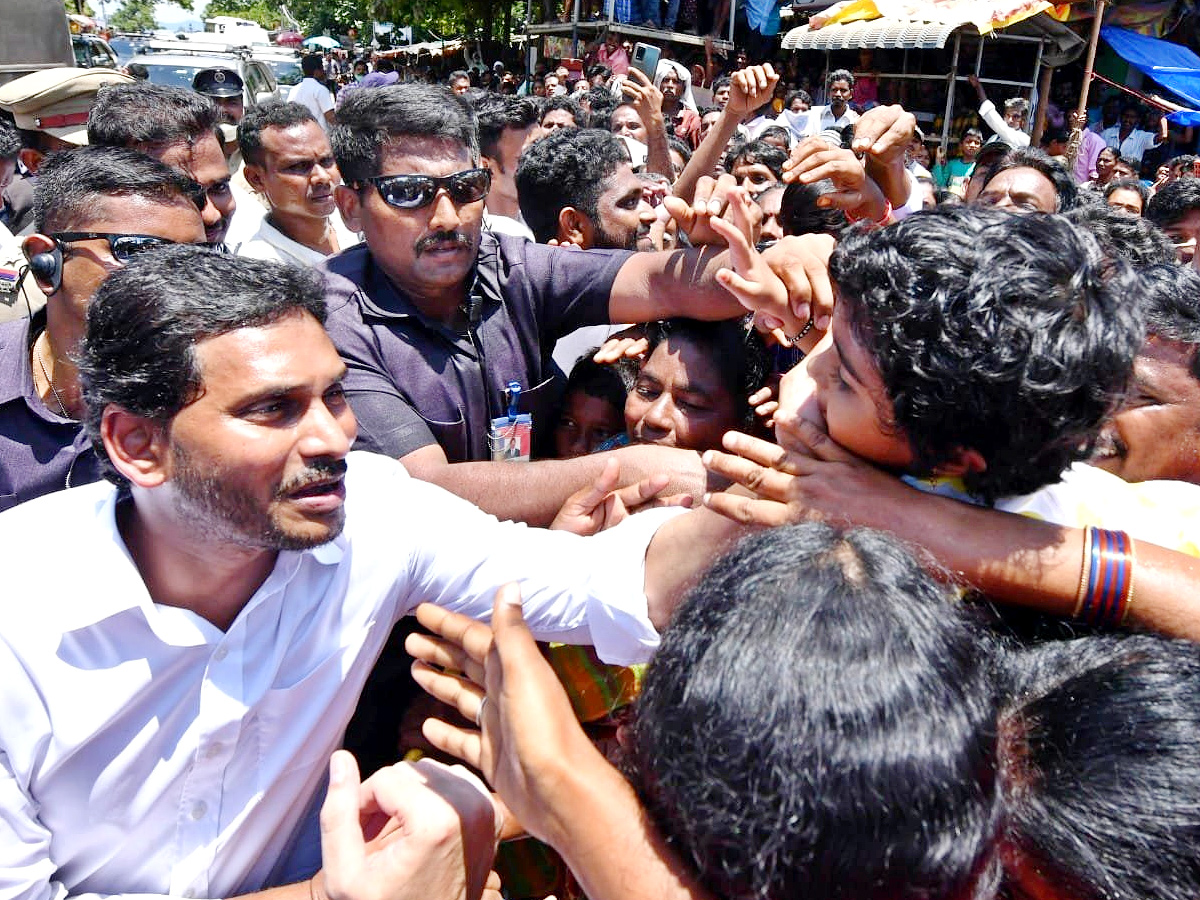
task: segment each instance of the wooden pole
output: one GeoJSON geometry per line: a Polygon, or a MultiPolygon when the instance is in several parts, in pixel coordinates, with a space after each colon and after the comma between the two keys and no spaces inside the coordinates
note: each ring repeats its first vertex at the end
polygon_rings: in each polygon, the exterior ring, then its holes
{"type": "Polygon", "coordinates": [[[1051,81],[1054,70],[1051,66],[1046,66],[1041,70],[1038,91],[1038,102],[1031,139],[1031,146],[1035,148],[1039,147],[1044,129],[1047,115],[1047,109],[1050,98],[1051,81]]]}
{"type": "Polygon", "coordinates": [[[1073,169],[1082,137],[1082,131],[1087,125],[1086,115],[1090,86],[1093,76],[1095,58],[1107,0],[1096,0],[1095,14],[1090,36],[1085,65],[1084,77],[1076,110],[1071,123],[1072,129],[1067,151],[1068,167],[1073,169]]]}

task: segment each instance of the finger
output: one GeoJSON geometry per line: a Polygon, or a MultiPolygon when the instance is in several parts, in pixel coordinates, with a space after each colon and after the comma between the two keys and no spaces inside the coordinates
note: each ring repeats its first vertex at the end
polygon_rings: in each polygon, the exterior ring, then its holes
{"type": "Polygon", "coordinates": [[[329,783],[325,800],[320,811],[321,844],[327,888],[336,895],[343,886],[340,882],[342,878],[353,880],[365,864],[366,850],[360,822],[359,794],[360,782],[357,764],[352,754],[343,750],[337,750],[330,757],[329,783]]]}
{"type": "MultiPolygon", "coordinates": [[[[771,419],[778,410],[779,406],[778,401],[771,400],[766,402],[759,404],[754,407],[755,414],[761,418],[767,419],[771,419]]],[[[766,423],[769,427],[773,425],[773,420],[766,423]]]]}
{"type": "Polygon", "coordinates": [[[699,214],[696,210],[703,203],[706,209],[707,199],[702,201],[697,198],[694,205],[687,203],[679,197],[666,196],[659,210],[665,210],[669,217],[675,219],[679,227],[685,231],[691,231],[699,214]]]}
{"type": "Polygon", "coordinates": [[[751,394],[747,399],[749,405],[756,406],[765,402],[772,398],[773,392],[772,387],[768,385],[761,388],[751,394]]]}
{"type": "Polygon", "coordinates": [[[651,84],[650,79],[639,69],[632,67],[630,67],[627,73],[627,78],[631,76],[642,85],[647,85],[651,84]]]}
{"type": "Polygon", "coordinates": [[[414,660],[419,660],[430,666],[455,670],[462,673],[477,684],[483,685],[483,668],[482,664],[470,658],[462,648],[433,636],[417,633],[407,635],[404,646],[406,651],[414,660]]]}
{"type": "Polygon", "coordinates": [[[703,500],[704,506],[711,510],[736,522],[748,525],[775,527],[799,521],[803,518],[795,514],[787,505],[771,500],[762,500],[721,491],[705,494],[703,500]]]}
{"type": "Polygon", "coordinates": [[[573,515],[588,515],[598,507],[616,487],[619,479],[620,467],[619,459],[615,456],[610,456],[606,461],[601,472],[589,486],[575,493],[564,503],[560,514],[573,515]]]}
{"type": "Polygon", "coordinates": [[[414,679],[420,687],[437,700],[450,706],[469,721],[478,721],[485,691],[465,678],[441,672],[419,661],[414,661],[410,669],[414,679]]]}
{"type": "MultiPolygon", "coordinates": [[[[778,444],[737,431],[728,431],[722,437],[722,445],[730,453],[764,466],[792,475],[810,474],[815,467],[801,455],[792,453],[778,444]]],[[[715,453],[720,451],[707,451],[715,453]]]]}
{"type": "MultiPolygon", "coordinates": [[[[510,685],[519,683],[539,668],[548,670],[549,666],[539,652],[533,637],[524,620],[519,584],[512,582],[502,586],[497,592],[493,609],[493,627],[495,631],[495,649],[500,662],[498,676],[510,685]]],[[[490,727],[498,727],[499,703],[489,704],[484,716],[490,727]]]]}
{"type": "Polygon", "coordinates": [[[860,459],[833,440],[825,430],[815,423],[807,419],[802,419],[793,425],[792,431],[801,440],[811,456],[817,459],[828,462],[861,463],[860,459]]]}
{"type": "Polygon", "coordinates": [[[495,870],[490,870],[485,885],[485,890],[498,891],[502,888],[502,883],[499,875],[495,870]]]}
{"type": "Polygon", "coordinates": [[[481,760],[482,756],[482,739],[480,731],[456,727],[439,719],[429,718],[422,725],[422,732],[426,739],[437,749],[489,775],[483,768],[481,760]]]}
{"type": "Polygon", "coordinates": [[[487,625],[433,604],[425,603],[417,606],[416,617],[419,623],[445,640],[462,648],[468,656],[481,664],[486,658],[491,646],[492,635],[487,625]]]}
{"type": "Polygon", "coordinates": [[[670,477],[662,473],[658,473],[631,485],[627,485],[616,492],[618,499],[629,509],[633,509],[653,499],[667,487],[670,482],[670,477]]]}

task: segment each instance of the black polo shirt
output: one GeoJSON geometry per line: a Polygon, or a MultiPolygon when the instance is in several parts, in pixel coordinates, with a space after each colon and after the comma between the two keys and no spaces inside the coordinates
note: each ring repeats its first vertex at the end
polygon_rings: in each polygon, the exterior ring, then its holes
{"type": "Polygon", "coordinates": [[[42,309],[31,320],[24,318],[0,324],[0,511],[45,494],[97,481],[100,477],[97,459],[80,423],[65,418],[46,408],[36,394],[30,362],[32,340],[45,328],[45,313],[42,309]]]}
{"type": "Polygon", "coordinates": [[[422,314],[376,265],[366,244],[354,247],[325,262],[329,316],[327,328],[349,369],[345,386],[360,427],[356,447],[398,458],[432,443],[440,444],[450,462],[489,460],[487,436],[490,419],[505,413],[504,388],[510,380],[521,384],[519,411],[533,414],[535,438],[552,430],[563,381],[550,356],[556,340],[581,326],[609,323],[609,298],[616,273],[632,253],[625,251],[588,251],[566,250],[484,231],[467,307],[470,326],[461,334],[422,314]]]}

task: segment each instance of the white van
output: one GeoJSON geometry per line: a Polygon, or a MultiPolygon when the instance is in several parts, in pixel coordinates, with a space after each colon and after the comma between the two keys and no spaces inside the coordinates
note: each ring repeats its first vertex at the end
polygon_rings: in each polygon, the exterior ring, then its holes
{"type": "Polygon", "coordinates": [[[228,16],[217,16],[205,19],[205,32],[218,36],[226,43],[247,46],[257,44],[270,44],[269,32],[257,23],[228,16]]]}

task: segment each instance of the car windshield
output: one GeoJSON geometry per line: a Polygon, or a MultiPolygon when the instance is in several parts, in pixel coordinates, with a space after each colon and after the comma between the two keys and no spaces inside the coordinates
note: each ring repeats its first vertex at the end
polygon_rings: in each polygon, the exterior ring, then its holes
{"type": "Polygon", "coordinates": [[[182,87],[191,89],[196,72],[213,66],[211,62],[182,63],[159,60],[143,57],[138,57],[132,61],[144,66],[148,74],[148,80],[155,84],[182,87]]]}
{"type": "Polygon", "coordinates": [[[286,59],[272,59],[264,61],[272,68],[278,85],[291,86],[299,84],[303,79],[303,75],[300,65],[296,60],[286,59]]]}

